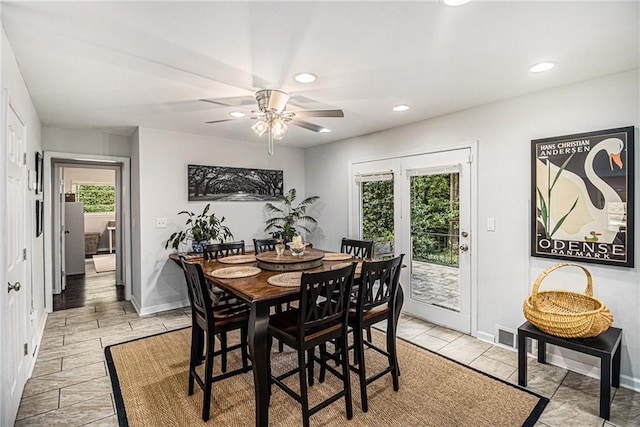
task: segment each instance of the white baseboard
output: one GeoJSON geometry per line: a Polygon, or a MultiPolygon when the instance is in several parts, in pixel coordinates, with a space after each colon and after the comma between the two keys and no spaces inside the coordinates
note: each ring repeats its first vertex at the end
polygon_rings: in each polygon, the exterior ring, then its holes
{"type": "Polygon", "coordinates": [[[131,297],[130,301],[137,313],[140,315],[140,310],[141,312],[140,305],[133,294],[131,297]]]}
{"type": "Polygon", "coordinates": [[[181,308],[189,306],[189,301],[180,301],[171,303],[161,304],[153,306],[148,307],[140,308],[138,304],[135,304],[132,297],[132,302],[134,305],[134,307],[140,316],[145,315],[181,308]]]}
{"type": "Polygon", "coordinates": [[[486,342],[491,344],[495,344],[495,336],[481,331],[477,331],[476,337],[478,340],[486,342]]]}

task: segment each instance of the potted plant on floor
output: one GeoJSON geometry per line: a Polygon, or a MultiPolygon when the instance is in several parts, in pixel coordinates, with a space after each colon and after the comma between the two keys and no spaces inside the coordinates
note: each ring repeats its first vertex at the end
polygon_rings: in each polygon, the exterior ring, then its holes
{"type": "Polygon", "coordinates": [[[224,242],[228,239],[233,237],[233,235],[228,227],[222,224],[226,218],[223,217],[219,219],[214,212],[209,213],[211,204],[207,204],[201,213],[197,215],[194,212],[184,211],[179,212],[178,215],[186,214],[187,218],[185,222],[186,229],[172,233],[165,245],[165,249],[171,247],[178,250],[179,245],[191,241],[193,252],[203,252],[204,246],[213,241],[224,242]]]}
{"type": "Polygon", "coordinates": [[[265,231],[270,233],[273,238],[281,239],[285,242],[291,242],[294,236],[299,234],[296,228],[297,227],[311,234],[311,230],[307,226],[307,224],[317,225],[316,219],[306,213],[307,208],[320,198],[317,196],[312,196],[305,199],[296,206],[292,205],[296,198],[296,189],[291,189],[287,194],[282,197],[280,208],[272,203],[266,203],[265,208],[273,216],[265,222],[265,231]]]}

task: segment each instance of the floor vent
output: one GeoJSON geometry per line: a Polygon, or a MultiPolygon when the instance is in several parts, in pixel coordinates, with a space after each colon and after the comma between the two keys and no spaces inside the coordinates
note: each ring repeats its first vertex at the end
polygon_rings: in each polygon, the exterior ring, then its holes
{"type": "Polygon", "coordinates": [[[516,331],[502,326],[498,326],[497,342],[502,345],[512,348],[516,348],[517,344],[516,336],[517,337],[516,331]]]}

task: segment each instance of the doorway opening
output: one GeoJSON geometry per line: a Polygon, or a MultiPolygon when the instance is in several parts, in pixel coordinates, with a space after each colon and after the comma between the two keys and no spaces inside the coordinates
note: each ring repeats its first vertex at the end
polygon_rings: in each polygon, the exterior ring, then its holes
{"type": "Polygon", "coordinates": [[[48,312],[78,307],[129,300],[131,296],[130,217],[130,162],[128,158],[82,155],[67,153],[45,152],[45,178],[45,195],[50,201],[50,208],[45,211],[45,224],[49,225],[45,238],[45,263],[52,262],[46,266],[45,283],[46,308],[48,312]]]}

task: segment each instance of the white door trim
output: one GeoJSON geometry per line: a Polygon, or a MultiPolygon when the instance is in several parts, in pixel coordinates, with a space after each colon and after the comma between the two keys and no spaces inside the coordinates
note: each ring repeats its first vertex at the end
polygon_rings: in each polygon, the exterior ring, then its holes
{"type": "Polygon", "coordinates": [[[88,154],[44,151],[44,195],[49,207],[44,210],[44,228],[48,231],[44,233],[45,253],[44,257],[45,267],[45,308],[48,313],[53,311],[53,279],[54,262],[60,254],[54,254],[53,245],[53,230],[54,220],[51,207],[54,206],[54,195],[52,177],[52,160],[89,163],[93,162],[120,166],[121,172],[121,205],[119,209],[122,214],[117,216],[121,219],[122,241],[118,243],[118,237],[115,244],[121,243],[122,264],[125,290],[125,299],[130,301],[131,295],[132,270],[131,207],[131,160],[127,157],[108,156],[88,154]]]}
{"type": "MultiPolygon", "coordinates": [[[[349,215],[348,228],[348,232],[350,236],[356,236],[359,232],[356,223],[353,219],[356,213],[353,202],[357,190],[356,185],[353,179],[353,172],[354,166],[358,164],[371,162],[423,155],[466,148],[470,149],[471,155],[470,176],[471,174],[471,197],[470,214],[471,230],[473,230],[472,238],[470,242],[471,268],[471,276],[470,280],[471,292],[471,305],[470,309],[471,331],[471,336],[477,336],[478,326],[478,291],[477,286],[478,280],[477,276],[478,266],[477,240],[478,230],[478,140],[473,140],[457,144],[438,146],[425,150],[403,153],[398,153],[356,160],[348,161],[349,184],[348,189],[348,195],[349,199],[348,208],[349,215]]],[[[398,251],[400,246],[396,245],[398,251]]]]}

